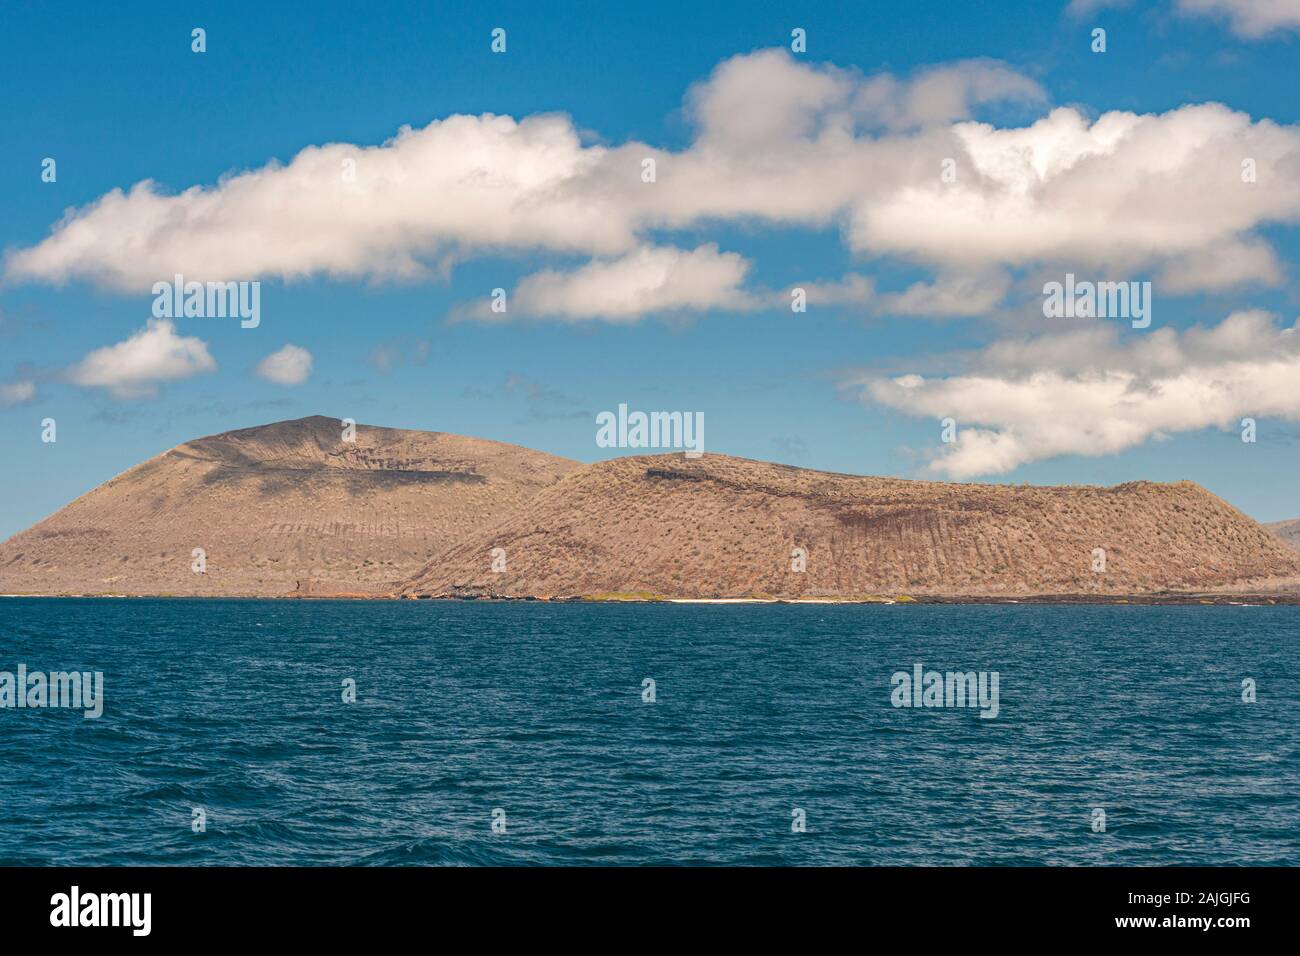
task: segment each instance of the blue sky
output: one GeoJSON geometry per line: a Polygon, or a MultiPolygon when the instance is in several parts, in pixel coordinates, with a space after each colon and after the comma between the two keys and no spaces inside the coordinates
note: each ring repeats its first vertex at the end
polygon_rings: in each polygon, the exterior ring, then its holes
{"type": "MultiPolygon", "coordinates": [[[[0,245],[8,253],[0,300],[0,429],[7,436],[0,538],[22,529],[115,474],[190,437],[312,414],[500,439],[591,462],[612,453],[595,445],[596,413],[619,406],[703,412],[709,450],[857,474],[1040,483],[1194,479],[1261,521],[1299,516],[1300,412],[1282,388],[1297,315],[1300,18],[1273,24],[1251,19],[1249,3],[1168,1],[1137,5],[993,4],[320,4],[318,9],[260,4],[8,4],[0,40],[0,245]],[[581,142],[570,158],[657,155],[663,177],[639,192],[595,175],[542,191],[540,224],[469,207],[462,220],[440,218],[462,191],[435,197],[418,179],[432,166],[475,161],[472,140],[391,155],[390,212],[345,210],[303,193],[290,165],[301,150],[330,143],[379,148],[403,127],[489,113],[520,120],[550,113],[581,142]],[[261,325],[249,330],[226,318],[176,318],[167,342],[198,339],[207,358],[166,376],[148,362],[119,388],[87,371],[123,356],[87,357],[139,335],[151,318],[150,275],[169,281],[173,263],[191,278],[261,281],[261,325]],[[1005,133],[1020,130],[1043,156],[1068,134],[1039,125],[1058,107],[1078,114],[1085,129],[1113,110],[1144,120],[1103,149],[1018,199],[1017,184],[998,180],[1005,133]],[[1041,315],[1041,282],[1069,271],[1101,281],[1152,281],[1155,323],[1146,331],[1110,318],[1051,323],[1041,315]],[[164,200],[199,186],[230,208],[221,225],[148,206],[100,211],[93,247],[57,242],[60,217],[148,179],[164,200]],[[591,264],[633,263],[641,250],[670,256],[665,305],[606,315],[579,278],[591,264]],[[258,363],[290,343],[312,354],[311,372],[300,385],[266,380],[258,363]],[[855,148],[836,182],[795,157],[827,155],[844,109],[855,148]],[[973,441],[961,459],[943,458],[938,409],[947,409],[973,441]],[[232,205],[222,177],[252,172],[264,185],[252,210],[232,205]],[[507,321],[485,322],[480,307],[498,286],[522,304],[507,321]],[[960,199],[936,190],[944,150],[958,157],[960,199]],[[1236,143],[1266,172],[1237,196],[1236,143]],[[977,224],[1020,215],[1032,226],[984,240],[977,224]],[[917,284],[940,291],[956,280],[959,300],[902,295],[917,284]],[[693,279],[671,264],[695,250],[708,274],[693,279]],[[1258,420],[1258,442],[1244,444],[1234,423],[1248,411],[1258,420]],[[1177,121],[1171,111],[1208,102],[1228,109],[1177,121]],[[977,121],[993,132],[973,145],[953,127],[977,121]],[[807,313],[791,313],[788,289],[812,289],[807,313]],[[592,208],[601,210],[562,243],[549,239],[592,208]],[[1098,381],[1117,369],[1126,376],[1118,399],[1098,381]],[[777,103],[795,86],[826,100],[777,103]],[[807,52],[789,51],[793,28],[807,30],[807,52]],[[492,28],[507,30],[507,52],[490,51],[492,28]],[[45,417],[58,421],[58,442],[40,442],[45,417]],[[207,52],[191,52],[192,28],[206,30],[207,52]],[[1126,424],[1107,433],[1108,410],[1122,407],[1126,424]],[[57,160],[57,181],[42,182],[43,158],[57,160]],[[888,384],[910,374],[926,379],[918,390],[888,384]],[[1106,52],[1090,50],[1095,27],[1106,29],[1106,52]],[[689,163],[704,186],[673,179],[689,163]],[[848,276],[871,283],[871,293],[849,293],[848,276]],[[294,259],[299,239],[326,250],[294,259]],[[476,240],[483,219],[500,242],[476,240]],[[827,189],[827,214],[812,210],[827,189]]],[[[492,141],[497,172],[554,160],[492,141]]],[[[357,153],[363,179],[379,153],[357,153]]]]}

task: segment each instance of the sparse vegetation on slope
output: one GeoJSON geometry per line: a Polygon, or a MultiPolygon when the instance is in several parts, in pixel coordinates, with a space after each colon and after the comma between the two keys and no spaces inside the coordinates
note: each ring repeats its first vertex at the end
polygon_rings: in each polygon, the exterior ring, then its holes
{"type": "Polygon", "coordinates": [[[496,526],[479,530],[429,564],[404,590],[424,596],[573,597],[606,593],[649,593],[673,598],[722,599],[761,595],[787,599],[957,595],[1108,595],[1207,591],[1300,579],[1300,558],[1252,520],[1195,484],[1135,482],[1109,488],[1085,486],[1047,487],[941,483],[832,474],[711,454],[695,461],[671,455],[628,457],[584,467],[541,492],[529,507],[496,526]],[[501,547],[509,558],[503,574],[491,571],[490,553],[501,547]],[[806,571],[794,571],[794,548],[806,552],[806,571]],[[1094,571],[1097,548],[1104,552],[1105,572],[1094,571]]]}
{"type": "Polygon", "coordinates": [[[315,417],[230,432],[185,443],[118,476],[0,546],[0,593],[163,595],[362,596],[386,594],[435,555],[480,525],[498,522],[578,463],[516,446],[447,434],[357,426],[354,442],[345,442],[340,420],[315,417]],[[207,571],[194,574],[192,551],[202,549],[207,571]]]}

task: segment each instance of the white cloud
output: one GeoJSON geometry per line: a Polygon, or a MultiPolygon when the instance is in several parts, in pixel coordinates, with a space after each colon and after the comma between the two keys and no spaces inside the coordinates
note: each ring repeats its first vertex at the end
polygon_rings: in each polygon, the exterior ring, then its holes
{"type": "MultiPolygon", "coordinates": [[[[950,267],[1060,263],[1074,270],[1101,269],[1117,279],[1172,260],[1242,248],[1243,238],[1264,222],[1300,220],[1300,132],[1207,103],[1152,116],[1112,111],[1090,123],[1074,109],[1058,109],[1026,128],[1002,129],[979,123],[960,123],[952,129],[960,145],[957,183],[942,183],[938,177],[863,200],[851,224],[853,245],[864,252],[899,255],[950,267]],[[1255,159],[1258,182],[1241,181],[1242,158],[1255,159]]],[[[1262,239],[1249,240],[1256,252],[1264,250],[1262,239]]]]}
{"type": "Polygon", "coordinates": [[[1179,8],[1185,13],[1209,16],[1227,20],[1232,30],[1240,36],[1250,39],[1256,39],[1282,30],[1300,30],[1300,0],[1178,0],[1179,8]]]}
{"type": "Polygon", "coordinates": [[[116,190],[64,218],[46,241],[9,257],[10,276],[57,281],[81,277],[123,290],[141,291],[176,272],[201,281],[250,280],[264,275],[292,279],[321,273],[341,278],[422,276],[428,259],[459,250],[539,247],[568,252],[617,252],[633,244],[627,219],[590,188],[582,188],[607,153],[602,147],[583,148],[569,119],[554,115],[533,116],[521,121],[489,114],[451,117],[415,131],[405,126],[392,140],[373,148],[338,143],[304,149],[287,165],[275,164],[227,177],[214,187],[193,187],[169,197],[148,180],[126,192],[116,190]],[[355,178],[349,182],[344,165],[355,162],[355,178]]]}
{"type": "MultiPolygon", "coordinates": [[[[1046,94],[1036,81],[999,62],[988,60],[971,60],[924,70],[904,85],[900,95],[891,98],[891,103],[901,103],[901,109],[892,105],[886,107],[887,124],[894,129],[904,129],[927,125],[947,123],[969,117],[975,106],[987,103],[1015,101],[1034,104],[1046,101],[1046,94]]],[[[878,77],[866,85],[868,89],[882,82],[878,77]]],[[[895,84],[885,81],[884,86],[892,92],[895,84]]]]}
{"type": "Polygon", "coordinates": [[[0,408],[7,408],[26,403],[34,399],[36,392],[35,382],[28,380],[20,380],[8,383],[0,383],[0,408]]]}
{"type": "Polygon", "coordinates": [[[953,273],[940,275],[935,282],[917,282],[901,293],[887,294],[881,298],[879,311],[903,315],[943,316],[967,316],[987,313],[1002,301],[1010,285],[1008,277],[1002,273],[968,274],[953,273]]]}
{"type": "Polygon", "coordinates": [[[900,292],[879,292],[871,278],[857,274],[850,274],[835,282],[805,282],[798,286],[805,289],[809,304],[861,305],[870,314],[938,317],[982,315],[994,309],[1004,298],[1010,286],[1010,278],[1001,272],[966,273],[941,273],[934,282],[917,282],[900,292]]]}
{"type": "Polygon", "coordinates": [[[287,343],[284,347],[266,356],[255,369],[257,375],[267,381],[284,386],[296,386],[305,383],[310,375],[313,365],[313,356],[307,349],[287,343]]]}
{"type": "MultiPolygon", "coordinates": [[[[1300,0],[1175,0],[1176,9],[1185,14],[1208,17],[1227,21],[1233,32],[1246,39],[1257,39],[1285,29],[1300,29],[1300,0]]],[[[1129,7],[1133,0],[1071,0],[1066,9],[1068,15],[1079,18],[1097,13],[1108,8],[1129,7]]]]}
{"type": "Polygon", "coordinates": [[[195,337],[177,336],[174,324],[169,320],[154,319],[125,341],[98,349],[88,354],[81,362],[69,369],[67,375],[70,381],[85,387],[102,387],[118,398],[139,398],[156,396],[158,383],[186,379],[198,374],[216,371],[216,365],[203,341],[195,337]]]}
{"type": "Polygon", "coordinates": [[[940,125],[969,116],[975,105],[1004,101],[1042,102],[1047,96],[1037,82],[1003,63],[987,59],[968,60],[926,68],[905,80],[884,72],[868,78],[855,71],[826,65],[818,68],[796,61],[783,49],[771,49],[734,57],[722,62],[705,82],[694,86],[688,94],[688,106],[700,132],[691,152],[704,153],[714,150],[734,151],[814,140],[829,132],[852,135],[856,129],[882,127],[898,131],[940,125]]]}
{"type": "MultiPolygon", "coordinates": [[[[985,286],[962,293],[951,278],[1046,265],[1105,270],[1109,279],[1165,268],[1184,290],[1279,278],[1270,247],[1256,233],[1263,225],[1300,222],[1300,129],[1251,118],[1214,103],[1157,114],[1107,113],[1093,120],[1074,109],[1058,109],[1024,127],[999,128],[967,119],[984,104],[1009,101],[1034,107],[1046,98],[1036,82],[1002,63],[978,59],[934,67],[905,78],[807,64],[778,49],[726,59],[686,97],[697,135],[676,153],[633,141],[619,146],[585,145],[567,116],[453,116],[372,147],[338,144],[307,148],[291,159],[166,196],[151,181],[113,192],[65,217],[44,241],[7,257],[7,279],[56,282],[79,278],[137,293],[178,272],[205,282],[310,276],[389,279],[428,276],[470,256],[535,250],[593,260],[565,276],[544,271],[518,291],[533,293],[561,319],[599,314],[626,322],[640,313],[619,303],[609,284],[625,280],[631,298],[654,309],[675,298],[636,286],[668,254],[652,247],[664,230],[702,230],[722,224],[841,228],[850,249],[862,257],[894,257],[934,268],[936,279],[895,300],[899,311],[928,312],[995,302],[985,286]],[[1208,274],[1193,264],[1226,255],[1237,262],[1235,274],[1208,274]],[[1257,182],[1241,182],[1242,159],[1256,161],[1257,182]],[[946,158],[955,161],[956,182],[944,182],[939,173],[946,158]],[[656,160],[655,182],[642,181],[642,162],[656,160]],[[355,179],[345,177],[347,161],[355,161],[355,179]]],[[[682,296],[681,308],[712,308],[716,295],[682,296]]],[[[715,254],[711,275],[718,282],[723,254],[715,254]]],[[[690,264],[706,266],[697,249],[690,264]]]]}
{"type": "Polygon", "coordinates": [[[796,287],[804,289],[809,304],[819,305],[824,304],[838,305],[842,304],[857,305],[866,305],[877,300],[878,295],[874,279],[858,274],[849,274],[838,280],[826,282],[801,282],[796,287]]]}
{"type": "Polygon", "coordinates": [[[888,379],[870,376],[845,383],[861,390],[861,399],[937,420],[950,416],[958,422],[958,440],[937,454],[928,467],[937,474],[956,479],[1005,473],[1020,465],[1065,454],[1097,456],[1117,453],[1155,438],[1210,427],[1235,428],[1243,417],[1300,419],[1300,327],[1278,328],[1267,312],[1236,312],[1214,328],[1192,328],[1180,334],[1169,327],[1121,341],[1115,325],[1095,326],[1067,334],[998,343],[974,357],[970,371],[935,379],[912,373],[888,379]]]}
{"type": "Polygon", "coordinates": [[[568,320],[599,319],[611,322],[631,322],[646,314],[717,308],[731,310],[751,308],[755,301],[740,288],[750,264],[734,253],[720,253],[716,245],[708,244],[689,251],[668,247],[644,247],[615,260],[595,260],[571,272],[544,271],[524,278],[509,299],[509,311],[503,315],[481,310],[480,318],[509,318],[512,314],[533,317],[554,317],[568,320]]]}
{"type": "Polygon", "coordinates": [[[1200,249],[1170,260],[1165,265],[1157,281],[1161,290],[1174,293],[1197,291],[1219,291],[1249,283],[1274,286],[1283,282],[1283,269],[1273,249],[1264,242],[1251,240],[1238,242],[1226,241],[1213,249],[1200,249]]]}

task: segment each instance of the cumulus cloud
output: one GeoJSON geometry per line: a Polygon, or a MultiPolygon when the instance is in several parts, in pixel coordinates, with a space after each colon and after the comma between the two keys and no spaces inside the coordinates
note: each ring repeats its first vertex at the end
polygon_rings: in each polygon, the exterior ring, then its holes
{"type": "Polygon", "coordinates": [[[1281,328],[1267,312],[1247,311],[1232,314],[1217,326],[1177,332],[1169,327],[1121,341],[1116,325],[1099,325],[1063,335],[997,343],[975,356],[968,371],[934,379],[913,373],[890,378],[868,376],[845,383],[859,390],[863,401],[887,406],[918,416],[957,420],[957,440],[935,456],[929,470],[953,479],[1002,474],[1024,464],[1065,454],[1108,455],[1175,433],[1238,425],[1243,417],[1276,417],[1300,421],[1300,328],[1281,328]]]}
{"type": "Polygon", "coordinates": [[[83,278],[126,291],[141,291],[176,272],[203,281],[251,280],[263,275],[291,279],[320,274],[343,278],[371,277],[385,279],[425,275],[428,260],[455,249],[545,248],[568,252],[615,252],[633,243],[627,220],[593,190],[582,188],[607,152],[600,147],[584,148],[572,123],[565,117],[542,114],[522,120],[487,114],[478,117],[457,115],[416,130],[404,126],[393,139],[373,148],[338,143],[304,149],[287,165],[274,164],[227,177],[213,187],[196,186],[168,196],[149,180],[108,194],[62,219],[46,241],[10,256],[6,272],[13,277],[56,281],[83,278]]]}
{"type": "Polygon", "coordinates": [[[255,369],[256,374],[266,381],[285,386],[296,386],[305,383],[310,375],[313,365],[313,356],[307,349],[287,343],[285,346],[262,359],[255,369]]]}
{"type": "Polygon", "coordinates": [[[217,367],[204,342],[196,337],[179,336],[171,320],[155,319],[149,321],[146,327],[122,342],[95,350],[67,371],[67,379],[80,386],[104,388],[117,398],[144,398],[156,396],[158,383],[186,379],[202,373],[213,372],[217,367]]]}
{"type": "Polygon", "coordinates": [[[783,50],[766,50],[727,59],[686,95],[695,138],[679,152],[644,144],[586,145],[567,116],[450,116],[372,147],[338,143],[305,148],[286,165],[275,163],[169,196],[148,180],[70,212],[43,242],[9,254],[6,279],[57,282],[78,278],[137,293],[178,272],[206,282],[323,275],[347,279],[419,278],[476,255],[539,251],[591,260],[568,274],[544,271],[521,284],[543,313],[563,319],[602,316],[628,322],[642,309],[710,308],[735,296],[726,283],[742,264],[728,253],[675,250],[659,238],[665,230],[702,230],[722,224],[839,228],[852,252],[864,258],[894,257],[934,269],[935,280],[897,298],[899,311],[927,312],[994,302],[981,291],[953,289],[953,278],[1045,265],[1105,269],[1108,279],[1167,268],[1184,289],[1198,288],[1196,264],[1226,251],[1238,265],[1206,279],[1215,283],[1277,281],[1277,270],[1257,229],[1300,220],[1300,131],[1207,103],[1156,114],[1110,112],[1093,119],[1074,109],[1056,109],[1025,126],[999,128],[970,118],[993,102],[1037,108],[1046,96],[1036,81],[995,60],[961,61],[899,77],[804,63],[783,50]],[[621,281],[635,306],[621,305],[611,289],[621,281]],[[1242,159],[1255,162],[1255,182],[1242,182],[1242,159]],[[647,158],[655,162],[654,182],[642,179],[647,158]],[[644,285],[667,273],[666,287],[644,285]],[[940,176],[948,159],[957,178],[940,176]]]}
{"type": "Polygon", "coordinates": [[[1245,38],[1255,39],[1284,30],[1300,30],[1300,0],[1178,0],[1179,8],[1185,13],[1209,16],[1227,20],[1233,32],[1245,38]]]}
{"type": "Polygon", "coordinates": [[[1197,250],[1168,261],[1157,278],[1160,289],[1174,294],[1195,291],[1217,292],[1248,283],[1257,283],[1263,285],[1279,285],[1283,280],[1283,269],[1273,249],[1264,242],[1256,241],[1222,242],[1217,248],[1197,250]]]}
{"type": "Polygon", "coordinates": [[[0,383],[0,408],[7,408],[26,403],[34,399],[36,392],[35,382],[28,380],[19,380],[8,383],[0,383]]]}
{"type": "Polygon", "coordinates": [[[689,110],[700,132],[692,151],[706,153],[711,149],[735,150],[814,140],[830,131],[851,135],[855,129],[883,128],[905,130],[943,124],[966,117],[980,104],[1009,101],[1040,102],[1047,97],[1039,83],[1001,62],[987,59],[968,60],[926,68],[903,80],[887,72],[866,78],[857,71],[828,66],[813,67],[797,62],[785,50],[765,50],[728,59],[718,66],[707,81],[692,88],[687,97],[689,110]]]}
{"type": "MultiPolygon", "coordinates": [[[[958,167],[970,164],[965,176],[950,184],[934,180],[863,200],[852,223],[852,243],[863,251],[901,255],[943,265],[987,266],[1056,263],[1075,269],[1096,268],[1118,277],[1186,257],[1240,249],[1244,236],[1261,223],[1300,220],[1300,130],[1259,122],[1214,103],[1151,116],[1111,111],[1091,123],[1074,109],[1058,109],[1026,128],[1002,129],[979,123],[956,124],[952,132],[960,144],[958,167]],[[1258,182],[1244,182],[1241,173],[1243,158],[1255,159],[1258,182]]],[[[1253,239],[1253,248],[1262,252],[1263,240],[1253,239]]]]}
{"type": "Polygon", "coordinates": [[[475,314],[486,319],[508,319],[513,316],[550,317],[568,320],[598,319],[615,323],[632,322],[647,314],[716,308],[732,310],[752,307],[756,300],[740,288],[750,264],[735,253],[722,253],[711,244],[687,251],[671,247],[644,247],[617,259],[593,261],[571,272],[545,271],[524,277],[509,298],[507,313],[493,313],[484,305],[475,314]]]}

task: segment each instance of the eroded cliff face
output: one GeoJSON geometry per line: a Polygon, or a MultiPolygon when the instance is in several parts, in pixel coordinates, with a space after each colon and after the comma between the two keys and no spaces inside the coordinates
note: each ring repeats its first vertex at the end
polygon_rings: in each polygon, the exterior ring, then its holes
{"type": "Polygon", "coordinates": [[[511,445],[448,434],[356,425],[354,441],[344,441],[344,424],[333,418],[313,417],[220,434],[184,443],[103,484],[45,520],[0,545],[0,593],[260,596],[387,593],[473,529],[503,520],[535,494],[576,467],[578,463],[511,445]],[[202,553],[203,573],[196,573],[196,548],[202,553]]]}

